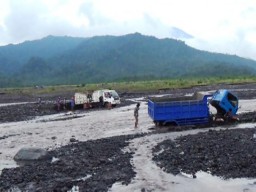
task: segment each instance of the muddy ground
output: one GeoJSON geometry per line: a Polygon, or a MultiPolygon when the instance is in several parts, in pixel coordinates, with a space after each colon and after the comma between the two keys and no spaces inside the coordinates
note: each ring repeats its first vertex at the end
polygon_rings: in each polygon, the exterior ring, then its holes
{"type": "MultiPolygon", "coordinates": [[[[58,113],[55,103],[58,97],[65,98],[71,98],[73,93],[67,92],[62,91],[61,93],[48,94],[38,95],[33,94],[31,95],[21,93],[19,94],[12,94],[1,92],[0,97],[0,104],[17,103],[25,102],[23,103],[25,104],[1,106],[0,110],[0,123],[7,122],[22,121],[31,120],[37,116],[41,116],[54,114],[58,113]],[[39,96],[42,100],[42,104],[40,105],[37,103],[39,96]]],[[[206,86],[201,86],[189,88],[179,89],[163,89],[155,91],[149,92],[118,92],[121,97],[121,103],[118,107],[126,106],[131,104],[135,102],[128,100],[137,97],[145,97],[145,101],[150,95],[165,94],[171,94],[171,97],[176,97],[183,96],[188,93],[194,93],[200,91],[206,91],[215,90],[223,88],[231,90],[235,94],[241,99],[255,99],[256,97],[254,88],[256,88],[256,84],[241,84],[237,85],[229,84],[220,84],[222,85],[206,86]]],[[[95,108],[92,110],[99,110],[99,108],[95,108]]],[[[79,111],[78,109],[81,109],[81,107],[76,109],[79,111]]],[[[67,105],[67,111],[69,108],[67,105]]]]}
{"type": "Polygon", "coordinates": [[[130,183],[132,178],[136,175],[130,163],[132,153],[123,153],[122,149],[128,145],[128,141],[139,136],[140,135],[134,135],[130,136],[122,136],[85,142],[80,142],[69,145],[50,152],[50,156],[56,159],[54,162],[50,161],[35,162],[30,163],[26,166],[20,167],[13,169],[4,169],[0,181],[0,191],[6,191],[10,189],[20,189],[23,191],[68,191],[74,186],[79,186],[79,191],[105,191],[112,186],[113,183],[117,182],[121,182],[126,185],[130,183]]]}
{"type": "Polygon", "coordinates": [[[256,141],[256,137],[252,136],[256,133],[256,129],[247,129],[225,130],[217,131],[212,129],[207,132],[194,135],[189,135],[177,138],[175,141],[170,140],[166,140],[160,143],[153,149],[154,157],[153,159],[157,162],[157,164],[167,172],[176,175],[182,172],[195,176],[196,172],[200,171],[209,172],[214,175],[216,175],[226,179],[233,178],[239,178],[243,177],[248,178],[254,178],[256,175],[256,147],[255,149],[256,141]],[[163,149],[165,151],[159,154],[163,149]]]}
{"type": "MultiPolygon", "coordinates": [[[[202,127],[189,126],[182,128],[165,127],[162,129],[151,128],[151,131],[144,133],[103,138],[81,142],[75,139],[68,145],[63,146],[53,150],[49,150],[50,160],[46,161],[30,162],[20,167],[9,169],[3,169],[0,179],[0,191],[5,191],[9,190],[18,191],[66,191],[70,190],[75,191],[77,187],[81,191],[108,191],[114,183],[119,182],[124,185],[129,185],[136,176],[132,159],[135,151],[125,151],[124,148],[128,146],[132,139],[173,131],[181,131],[202,128],[202,127]]],[[[249,171],[255,168],[253,163],[255,160],[256,154],[255,149],[255,140],[252,139],[252,134],[256,129],[242,129],[238,131],[210,131],[206,133],[199,133],[193,136],[187,136],[179,138],[175,141],[167,139],[158,145],[153,149],[155,155],[151,157],[157,164],[161,168],[168,173],[177,174],[182,170],[186,173],[194,175],[198,170],[211,171],[211,173],[226,178],[234,178],[247,177],[256,178],[256,171],[249,171]],[[237,167],[241,168],[242,171],[231,172],[237,167]],[[248,160],[244,163],[244,157],[248,160]],[[195,146],[192,150],[190,146],[195,146]],[[211,152],[216,150],[216,154],[211,152]]],[[[32,103],[4,106],[0,107],[0,117],[1,123],[20,121],[28,121],[36,117],[58,113],[54,108],[54,100],[60,95],[46,95],[42,96],[44,105],[39,107],[36,102],[39,95],[32,96],[12,95],[1,93],[0,98],[0,103],[33,102],[32,103]]],[[[144,102],[149,95],[164,94],[170,94],[174,97],[180,96],[197,91],[203,91],[216,90],[220,88],[229,89],[241,99],[255,99],[255,84],[229,85],[223,85],[194,87],[189,89],[163,90],[159,90],[155,92],[139,93],[130,93],[124,92],[119,94],[122,98],[122,105],[118,107],[128,106],[135,103],[129,99],[140,97],[145,97],[144,102]]],[[[255,122],[255,112],[247,112],[239,115],[240,119],[239,123],[248,122],[255,122]]],[[[100,110],[108,110],[99,108],[90,110],[77,110],[77,112],[82,114],[100,110]]],[[[137,191],[149,191],[146,186],[141,186],[137,191]]],[[[204,127],[206,128],[219,126],[219,124],[214,124],[204,127]]],[[[230,128],[238,123],[226,125],[230,128]]],[[[5,134],[0,139],[5,140],[5,134]]],[[[169,191],[163,189],[159,191],[169,191]]]]}

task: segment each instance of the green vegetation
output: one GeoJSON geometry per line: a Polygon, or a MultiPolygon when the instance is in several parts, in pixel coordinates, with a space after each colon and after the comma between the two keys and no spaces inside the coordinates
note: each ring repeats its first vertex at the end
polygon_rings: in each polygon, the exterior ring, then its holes
{"type": "Polygon", "coordinates": [[[140,81],[120,82],[92,84],[70,85],[48,86],[41,88],[32,87],[20,88],[4,88],[0,89],[0,93],[2,92],[9,93],[13,92],[31,95],[33,94],[37,95],[38,94],[44,94],[70,92],[70,93],[91,91],[99,89],[113,89],[118,91],[119,93],[126,92],[158,91],[168,89],[187,88],[195,86],[213,85],[218,84],[231,84],[252,83],[256,83],[256,77],[239,77],[235,78],[211,78],[177,79],[156,80],[154,81],[140,81]]]}
{"type": "Polygon", "coordinates": [[[184,42],[172,39],[160,39],[150,36],[144,36],[138,33],[121,36],[101,36],[89,38],[56,37],[50,36],[41,40],[26,42],[16,45],[0,46],[0,87],[24,87],[41,85],[45,86],[60,85],[72,85],[77,84],[85,88],[94,83],[101,83],[120,82],[117,84],[122,84],[122,82],[130,82],[127,86],[131,89],[137,89],[137,86],[144,88],[158,86],[158,81],[163,82],[167,79],[173,79],[162,86],[171,87],[175,85],[186,86],[190,84],[190,80],[185,80],[198,78],[197,83],[203,83],[207,80],[200,79],[227,79],[231,77],[238,80],[241,76],[246,76],[250,77],[256,75],[256,61],[231,55],[201,51],[188,46],[184,42]],[[140,83],[140,85],[131,82],[154,82],[152,83],[140,83]]]}
{"type": "Polygon", "coordinates": [[[148,91],[152,91],[168,89],[185,88],[193,87],[194,86],[198,86],[211,85],[223,83],[230,84],[251,83],[252,83],[256,82],[256,77],[247,77],[227,78],[223,78],[219,77],[221,78],[201,78],[199,79],[195,78],[191,79],[189,78],[177,79],[173,79],[146,81],[133,81],[127,82],[113,83],[109,83],[101,84],[104,86],[100,86],[100,84],[92,84],[85,87],[85,90],[94,90],[99,88],[99,87],[103,88],[107,88],[111,87],[113,89],[118,90],[122,92],[133,92],[148,91]]]}

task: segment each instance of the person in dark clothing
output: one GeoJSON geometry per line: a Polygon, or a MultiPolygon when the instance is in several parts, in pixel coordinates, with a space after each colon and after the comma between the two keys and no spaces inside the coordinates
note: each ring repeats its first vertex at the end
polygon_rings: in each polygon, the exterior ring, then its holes
{"type": "Polygon", "coordinates": [[[70,102],[71,110],[72,111],[74,111],[75,105],[75,101],[74,97],[72,97],[70,102]]]}
{"type": "Polygon", "coordinates": [[[135,124],[135,128],[139,127],[138,126],[138,118],[139,114],[138,110],[139,112],[140,103],[137,103],[137,104],[134,110],[135,124]]]}
{"type": "Polygon", "coordinates": [[[56,102],[57,108],[58,113],[59,112],[61,107],[61,100],[59,96],[56,102]]]}
{"type": "Polygon", "coordinates": [[[99,98],[100,106],[103,107],[104,107],[103,96],[100,96],[99,98]]]}
{"type": "Polygon", "coordinates": [[[64,98],[63,103],[63,109],[66,110],[66,107],[67,103],[66,98],[64,98]]]}

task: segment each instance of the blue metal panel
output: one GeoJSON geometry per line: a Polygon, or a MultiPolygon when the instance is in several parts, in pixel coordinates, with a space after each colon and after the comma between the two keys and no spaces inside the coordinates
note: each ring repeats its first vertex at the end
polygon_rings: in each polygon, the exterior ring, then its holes
{"type": "Polygon", "coordinates": [[[211,103],[217,110],[223,112],[221,113],[225,113],[231,110],[233,115],[236,115],[238,108],[238,99],[235,95],[230,92],[226,90],[217,90],[213,95],[212,100],[211,98],[211,103]]]}
{"type": "Polygon", "coordinates": [[[202,100],[194,100],[180,101],[158,102],[153,102],[153,101],[149,99],[148,102],[148,113],[152,120],[156,122],[164,122],[162,123],[171,122],[175,122],[180,125],[196,124],[201,123],[207,123],[209,118],[209,109],[207,99],[210,95],[206,95],[202,100]]]}

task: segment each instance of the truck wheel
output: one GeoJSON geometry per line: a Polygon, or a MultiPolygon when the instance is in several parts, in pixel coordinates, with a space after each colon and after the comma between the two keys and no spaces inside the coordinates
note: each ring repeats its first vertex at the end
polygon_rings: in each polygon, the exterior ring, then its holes
{"type": "Polygon", "coordinates": [[[162,126],[162,122],[158,121],[156,121],[154,122],[156,127],[158,127],[162,126]]]}
{"type": "Polygon", "coordinates": [[[112,108],[112,104],[109,102],[105,102],[104,105],[105,108],[111,109],[112,108]]]}

